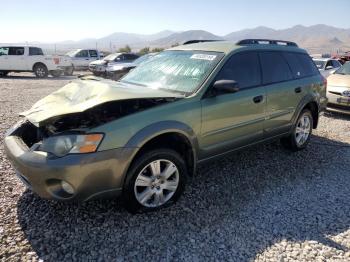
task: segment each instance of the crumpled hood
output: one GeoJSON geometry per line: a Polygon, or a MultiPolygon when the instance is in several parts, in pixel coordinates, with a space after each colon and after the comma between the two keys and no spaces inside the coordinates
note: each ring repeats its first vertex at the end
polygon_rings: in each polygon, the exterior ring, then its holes
{"type": "Polygon", "coordinates": [[[107,69],[106,67],[106,71],[112,72],[115,71],[119,71],[123,70],[127,68],[135,68],[136,66],[136,64],[132,63],[109,63],[107,69]]]}
{"type": "Polygon", "coordinates": [[[106,80],[90,76],[91,77],[84,77],[68,84],[67,85],[35,103],[30,110],[20,113],[20,115],[26,117],[29,121],[38,126],[41,124],[39,123],[54,117],[74,113],[78,113],[94,107],[101,104],[112,101],[148,98],[179,98],[184,97],[180,94],[178,94],[161,90],[123,83],[110,80],[106,80]]]}
{"type": "Polygon", "coordinates": [[[92,62],[91,61],[90,65],[104,65],[108,63],[108,61],[102,60],[97,60],[92,62]]]}

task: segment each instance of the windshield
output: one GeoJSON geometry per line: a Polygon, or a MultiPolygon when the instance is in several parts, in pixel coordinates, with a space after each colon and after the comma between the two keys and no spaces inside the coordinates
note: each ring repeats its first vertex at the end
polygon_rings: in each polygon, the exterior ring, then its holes
{"type": "Polygon", "coordinates": [[[346,63],[335,72],[335,74],[348,75],[350,75],[350,62],[348,62],[346,63]]]}
{"type": "Polygon", "coordinates": [[[325,64],[325,61],[318,60],[314,60],[315,63],[317,68],[319,69],[323,69],[325,64]]]}
{"type": "Polygon", "coordinates": [[[65,54],[66,56],[70,56],[71,57],[75,56],[75,54],[76,54],[81,50],[72,50],[74,51],[70,51],[65,54]]]}
{"type": "Polygon", "coordinates": [[[107,56],[104,58],[103,59],[103,60],[108,61],[114,61],[117,57],[118,55],[119,57],[119,53],[115,54],[111,54],[107,56]]]}
{"type": "Polygon", "coordinates": [[[160,53],[145,61],[124,77],[121,81],[145,86],[157,89],[164,89],[177,92],[186,93],[193,93],[209,74],[222,57],[223,53],[194,51],[166,51],[160,53]]]}

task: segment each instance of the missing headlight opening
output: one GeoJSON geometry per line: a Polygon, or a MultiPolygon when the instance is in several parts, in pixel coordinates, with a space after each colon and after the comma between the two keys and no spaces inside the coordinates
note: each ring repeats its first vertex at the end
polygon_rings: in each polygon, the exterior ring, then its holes
{"type": "Polygon", "coordinates": [[[15,135],[21,138],[26,145],[30,148],[35,144],[50,136],[61,134],[66,134],[71,132],[76,133],[83,132],[89,129],[112,121],[134,113],[142,111],[165,103],[174,101],[174,98],[158,98],[156,99],[138,99],[108,102],[94,107],[80,113],[75,113],[56,117],[46,120],[37,127],[28,121],[22,124],[21,128],[17,129],[15,135]]]}

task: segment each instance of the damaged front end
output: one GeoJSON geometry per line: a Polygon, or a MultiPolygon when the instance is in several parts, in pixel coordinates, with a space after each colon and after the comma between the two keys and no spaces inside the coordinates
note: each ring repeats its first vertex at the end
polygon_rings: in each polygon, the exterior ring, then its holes
{"type": "Polygon", "coordinates": [[[92,134],[87,131],[91,129],[129,115],[176,100],[175,98],[156,98],[154,99],[149,98],[145,99],[137,99],[108,102],[94,107],[82,112],[69,114],[61,116],[56,116],[39,123],[39,127],[29,121],[25,120],[12,134],[20,138],[29,149],[33,150],[42,151],[50,153],[56,157],[61,157],[69,153],[90,153],[96,151],[103,138],[103,134],[92,134]]]}
{"type": "Polygon", "coordinates": [[[111,81],[104,82],[81,79],[73,82],[36,103],[31,109],[20,114],[25,117],[23,122],[11,135],[19,137],[29,149],[33,150],[46,152],[51,154],[55,157],[61,157],[67,154],[78,153],[89,153],[97,151],[98,147],[102,140],[104,135],[96,133],[92,134],[88,130],[138,112],[180,99],[180,95],[138,86],[129,85],[118,83],[116,84],[111,81]]]}

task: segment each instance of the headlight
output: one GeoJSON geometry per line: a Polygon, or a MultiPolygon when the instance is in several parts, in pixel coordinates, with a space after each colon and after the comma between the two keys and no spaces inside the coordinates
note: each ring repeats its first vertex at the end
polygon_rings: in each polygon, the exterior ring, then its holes
{"type": "Polygon", "coordinates": [[[79,134],[73,135],[55,136],[44,139],[39,149],[40,150],[45,152],[49,152],[55,155],[60,157],[68,154],[75,153],[90,153],[96,151],[103,138],[103,134],[88,134],[84,135],[79,134]]]}

